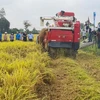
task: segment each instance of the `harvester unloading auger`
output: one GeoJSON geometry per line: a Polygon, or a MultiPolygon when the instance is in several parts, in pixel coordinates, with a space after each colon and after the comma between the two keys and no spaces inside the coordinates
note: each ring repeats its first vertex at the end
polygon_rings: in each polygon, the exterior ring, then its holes
{"type": "Polygon", "coordinates": [[[49,52],[50,56],[52,57],[56,56],[57,52],[57,49],[60,48],[66,48],[64,49],[74,57],[76,57],[77,51],[80,47],[80,21],[77,21],[75,17],[75,14],[72,12],[66,12],[62,11],[58,13],[57,12],[56,16],[52,17],[40,17],[41,24],[43,27],[44,23],[44,20],[52,20],[54,21],[54,25],[52,27],[52,25],[47,27],[47,28],[42,29],[39,35],[38,40],[39,42],[42,46],[44,50],[49,52]]]}

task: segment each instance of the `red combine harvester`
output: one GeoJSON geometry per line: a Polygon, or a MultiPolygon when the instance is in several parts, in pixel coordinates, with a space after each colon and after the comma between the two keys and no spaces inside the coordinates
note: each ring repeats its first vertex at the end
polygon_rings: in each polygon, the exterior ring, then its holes
{"type": "MultiPolygon", "coordinates": [[[[43,32],[44,36],[42,34],[42,38],[43,42],[42,40],[43,43],[42,43],[45,50],[47,50],[50,54],[50,55],[54,57],[57,53],[57,48],[65,48],[67,52],[72,54],[70,55],[73,55],[75,58],[78,48],[79,50],[80,38],[80,22],[76,20],[75,15],[73,12],[66,12],[62,11],[58,13],[57,13],[55,17],[40,17],[41,24],[43,27],[44,21],[45,20],[52,20],[54,21],[54,25],[53,26],[49,26],[45,29],[44,34],[43,32]]],[[[41,35],[39,38],[41,39],[41,35]]]]}

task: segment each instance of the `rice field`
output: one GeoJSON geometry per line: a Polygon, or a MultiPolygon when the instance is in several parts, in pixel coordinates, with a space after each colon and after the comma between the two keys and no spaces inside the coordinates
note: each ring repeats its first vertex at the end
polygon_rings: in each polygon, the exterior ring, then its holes
{"type": "MultiPolygon", "coordinates": [[[[36,86],[36,84],[41,84],[46,82],[43,82],[43,78],[44,79],[47,77],[44,75],[48,74],[51,77],[50,69],[45,67],[48,67],[50,64],[50,59],[47,54],[48,53],[42,53],[41,51],[41,47],[35,43],[33,42],[29,42],[16,41],[12,42],[4,42],[0,43],[0,100],[32,100],[36,98],[37,96],[35,92],[36,86]]],[[[52,81],[51,79],[50,81],[52,81]]]]}
{"type": "Polygon", "coordinates": [[[25,42],[21,41],[7,42],[0,42],[0,100],[100,100],[100,56],[92,52],[95,50],[90,48],[92,47],[88,47],[91,49],[79,50],[78,53],[77,58],[75,59],[69,58],[64,56],[60,54],[58,58],[54,59],[52,59],[49,57],[47,52],[42,52],[42,49],[40,45],[36,43],[36,37],[33,42],[29,42],[29,41],[25,42]],[[86,51],[91,50],[88,52],[86,51]]]}

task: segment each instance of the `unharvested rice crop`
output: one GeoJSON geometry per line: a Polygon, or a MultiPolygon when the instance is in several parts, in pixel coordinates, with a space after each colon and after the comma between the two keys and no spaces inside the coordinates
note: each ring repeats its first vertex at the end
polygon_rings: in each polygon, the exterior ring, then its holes
{"type": "Polygon", "coordinates": [[[48,84],[43,81],[46,80],[46,75],[49,75],[50,79],[46,81],[50,82],[49,83],[53,81],[50,68],[46,68],[49,67],[51,62],[49,57],[47,53],[42,53],[41,50],[41,46],[33,42],[28,42],[16,41],[14,42],[1,42],[0,45],[0,100],[32,100],[36,98],[37,98],[37,96],[35,92],[37,87],[35,86],[38,84],[48,84]]]}

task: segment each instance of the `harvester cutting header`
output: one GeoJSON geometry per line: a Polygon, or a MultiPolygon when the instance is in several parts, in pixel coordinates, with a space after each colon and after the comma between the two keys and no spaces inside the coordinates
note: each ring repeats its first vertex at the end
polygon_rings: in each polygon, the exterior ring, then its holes
{"type": "Polygon", "coordinates": [[[72,54],[76,55],[76,51],[79,49],[80,35],[80,22],[76,20],[75,15],[73,12],[68,12],[62,11],[58,13],[57,12],[56,16],[52,17],[40,17],[40,23],[43,27],[44,23],[44,21],[47,20],[53,20],[54,24],[53,26],[49,26],[48,24],[48,27],[43,29],[42,30],[39,35],[39,43],[42,44],[43,48],[49,52],[49,53],[55,55],[52,53],[56,53],[57,52],[53,52],[57,50],[57,48],[64,48],[68,51],[72,51],[72,54]]]}

